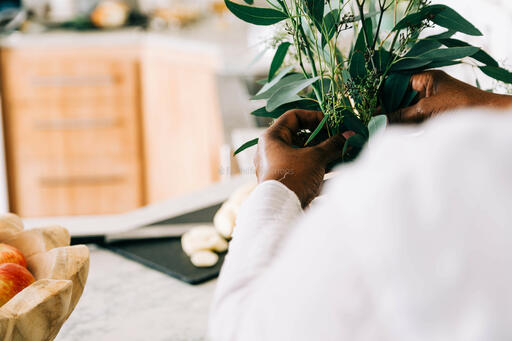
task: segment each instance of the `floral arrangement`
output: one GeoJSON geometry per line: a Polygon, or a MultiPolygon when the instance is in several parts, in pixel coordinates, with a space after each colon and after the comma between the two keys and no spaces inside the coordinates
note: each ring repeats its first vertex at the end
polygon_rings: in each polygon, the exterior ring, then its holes
{"type": "MultiPolygon", "coordinates": [[[[257,25],[281,25],[284,29],[284,34],[276,40],[276,49],[265,84],[253,99],[266,101],[266,106],[253,112],[255,116],[277,118],[290,109],[322,110],[325,117],[314,131],[305,131],[304,147],[320,138],[319,134],[330,136],[349,130],[357,133],[348,139],[342,152],[344,160],[353,158],[363,147],[371,136],[387,124],[386,115],[413,104],[419,94],[410,88],[411,75],[425,70],[465,63],[469,64],[496,80],[506,83],[512,83],[512,73],[501,67],[495,59],[481,49],[453,37],[457,33],[475,36],[483,35],[476,27],[450,7],[424,0],[266,0],[266,7],[255,7],[253,0],[244,0],[245,4],[225,0],[226,7],[236,16],[246,22],[257,25]],[[440,34],[425,36],[425,29],[439,26],[447,30],[440,34]],[[390,28],[386,32],[384,25],[385,21],[390,28]],[[375,116],[378,111],[383,114],[375,116]]],[[[242,145],[235,154],[259,143],[256,138],[242,145]]]]}

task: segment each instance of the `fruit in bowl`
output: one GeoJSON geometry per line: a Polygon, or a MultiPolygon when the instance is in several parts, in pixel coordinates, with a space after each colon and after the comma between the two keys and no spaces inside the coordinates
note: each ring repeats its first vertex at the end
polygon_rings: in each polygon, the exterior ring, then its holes
{"type": "Polygon", "coordinates": [[[0,265],[0,306],[2,306],[17,294],[34,282],[35,280],[33,276],[25,267],[15,263],[5,263],[0,265]]]}
{"type": "Polygon", "coordinates": [[[19,265],[23,267],[26,267],[26,261],[24,256],[19,250],[14,247],[7,244],[1,243],[0,244],[0,264],[10,263],[14,263],[19,265]]]}
{"type": "Polygon", "coordinates": [[[83,245],[69,246],[70,236],[66,229],[59,226],[50,226],[24,231],[21,219],[13,214],[0,215],[0,340],[21,340],[34,341],[53,340],[66,320],[70,315],[81,297],[87,278],[89,266],[89,249],[83,245]],[[22,266],[25,261],[26,267],[22,266]]]}

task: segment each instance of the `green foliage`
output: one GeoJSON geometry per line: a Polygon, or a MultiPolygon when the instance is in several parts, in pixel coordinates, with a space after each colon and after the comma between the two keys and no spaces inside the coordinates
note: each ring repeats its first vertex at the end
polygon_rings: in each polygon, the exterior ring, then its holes
{"type": "Polygon", "coordinates": [[[241,152],[249,148],[258,144],[258,138],[251,140],[245,143],[234,152],[234,155],[236,155],[241,152]]]}
{"type": "MultiPolygon", "coordinates": [[[[387,124],[385,115],[373,116],[378,112],[388,114],[411,105],[418,99],[418,93],[410,88],[410,75],[424,70],[459,64],[465,59],[473,59],[474,66],[487,75],[499,81],[512,84],[512,73],[501,67],[498,62],[483,50],[453,37],[457,33],[478,36],[483,35],[476,27],[451,8],[441,4],[431,5],[429,0],[401,0],[407,7],[399,9],[395,7],[397,0],[267,0],[267,7],[255,7],[252,0],[244,0],[247,5],[238,4],[229,0],[225,0],[228,9],[240,19],[255,25],[272,25],[283,22],[285,39],[281,34],[266,83],[253,99],[266,100],[266,106],[253,112],[255,116],[277,118],[290,109],[322,110],[325,118],[308,137],[306,145],[325,132],[330,136],[347,131],[352,131],[356,134],[348,139],[343,151],[343,160],[349,160],[356,156],[370,138],[387,124]],[[440,34],[423,37],[423,29],[436,26],[448,29],[440,34]],[[340,36],[344,31],[352,31],[354,37],[348,49],[346,35],[340,36]],[[383,22],[392,22],[392,30],[384,33],[383,22]],[[283,66],[285,60],[292,61],[292,65],[283,66]]],[[[256,144],[258,140],[251,140],[238,149],[237,153],[256,144]]]]}
{"type": "MultiPolygon", "coordinates": [[[[241,5],[227,0],[224,1],[228,9],[235,15],[242,20],[252,24],[265,26],[272,25],[288,18],[286,14],[280,11],[270,8],[261,8],[249,6],[241,5]]],[[[251,1],[246,3],[253,3],[251,1]]]]}
{"type": "Polygon", "coordinates": [[[268,77],[268,81],[270,82],[276,73],[282,65],[287,53],[291,43],[287,42],[283,42],[278,48],[272,62],[268,77]]]}

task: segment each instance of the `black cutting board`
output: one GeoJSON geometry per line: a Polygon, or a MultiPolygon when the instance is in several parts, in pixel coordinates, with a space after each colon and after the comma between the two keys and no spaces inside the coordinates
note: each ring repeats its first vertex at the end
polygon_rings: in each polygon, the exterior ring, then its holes
{"type": "MultiPolygon", "coordinates": [[[[215,266],[208,268],[197,268],[190,262],[190,258],[182,251],[180,238],[162,238],[158,239],[153,239],[122,241],[108,244],[102,243],[103,247],[144,265],[178,279],[191,284],[199,284],[217,277],[221,269],[225,254],[219,254],[219,261],[215,266]]],[[[160,222],[153,225],[166,224],[208,223],[211,224],[212,220],[220,205],[211,207],[160,222]]]]}

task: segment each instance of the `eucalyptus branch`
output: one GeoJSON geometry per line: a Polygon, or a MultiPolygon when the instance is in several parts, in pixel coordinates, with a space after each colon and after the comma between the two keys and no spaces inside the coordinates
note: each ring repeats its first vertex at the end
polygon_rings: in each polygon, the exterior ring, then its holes
{"type": "Polygon", "coordinates": [[[380,31],[383,19],[385,13],[385,9],[386,1],[382,4],[381,0],[378,1],[380,14],[379,17],[377,28],[372,46],[372,50],[375,50],[376,46],[380,33],[380,31]]]}
{"type": "Polygon", "coordinates": [[[369,50],[371,49],[371,45],[370,38],[369,38],[366,25],[366,21],[364,13],[364,5],[366,1],[367,0],[359,0],[355,0],[359,11],[361,24],[362,24],[363,33],[367,49],[369,50]]]}
{"type": "MultiPolygon", "coordinates": [[[[477,36],[480,32],[475,27],[452,9],[441,4],[431,5],[429,0],[408,0],[405,11],[399,10],[399,0],[284,0],[265,0],[270,5],[262,9],[246,0],[247,5],[231,0],[224,0],[229,10],[243,20],[256,25],[271,25],[287,20],[286,30],[296,50],[297,65],[302,71],[304,78],[283,78],[283,73],[269,81],[266,86],[267,91],[260,92],[259,97],[268,100],[261,116],[278,116],[285,105],[295,102],[298,96],[309,104],[316,102],[324,114],[324,120],[308,138],[308,142],[312,140],[325,124],[329,133],[337,133],[344,129],[355,131],[357,135],[351,142],[359,145],[355,149],[362,147],[368,138],[368,125],[377,121],[372,116],[379,105],[389,113],[411,104],[414,94],[408,87],[410,80],[408,74],[422,70],[435,62],[447,63],[458,62],[466,56],[473,56],[481,63],[482,53],[479,58],[472,54],[479,49],[463,42],[463,46],[449,46],[438,53],[435,49],[408,59],[407,54],[413,46],[426,47],[418,43],[419,33],[428,26],[441,26],[449,30],[477,36]],[[364,46],[361,51],[354,50],[354,41],[349,42],[352,48],[348,54],[340,57],[337,43],[341,41],[342,31],[353,29],[355,39],[360,38],[364,46]],[[387,14],[392,18],[395,28],[386,34],[382,33],[387,14]],[[368,20],[376,15],[376,30],[371,32],[368,20]],[[315,96],[305,96],[301,91],[307,90],[311,85],[315,96]],[[439,12],[443,12],[443,20],[434,20],[439,12]],[[289,87],[290,79],[296,86],[296,92],[292,92],[295,86],[289,87]],[[351,7],[352,11],[343,13],[346,7],[351,7]],[[357,56],[358,51],[363,52],[364,58],[357,56]],[[353,119],[345,120],[351,114],[353,119]],[[317,76],[319,80],[312,82],[317,76]],[[326,11],[329,16],[323,16],[326,11]]],[[[272,61],[271,74],[275,75],[277,70],[282,67],[287,53],[291,53],[288,45],[280,44],[272,61]]],[[[493,58],[488,56],[487,70],[493,69],[491,77],[512,82],[512,73],[497,66],[493,58]]]]}

